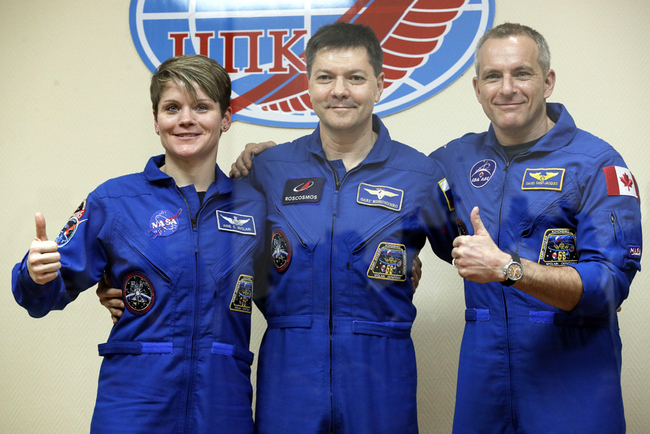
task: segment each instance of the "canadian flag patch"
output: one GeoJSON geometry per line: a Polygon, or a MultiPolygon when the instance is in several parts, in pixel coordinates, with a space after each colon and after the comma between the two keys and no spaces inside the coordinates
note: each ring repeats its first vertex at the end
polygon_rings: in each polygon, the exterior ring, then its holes
{"type": "Polygon", "coordinates": [[[609,196],[624,195],[635,197],[639,202],[639,195],[638,186],[633,175],[631,174],[630,170],[624,167],[616,166],[609,166],[603,168],[606,180],[607,189],[607,193],[609,196]]]}

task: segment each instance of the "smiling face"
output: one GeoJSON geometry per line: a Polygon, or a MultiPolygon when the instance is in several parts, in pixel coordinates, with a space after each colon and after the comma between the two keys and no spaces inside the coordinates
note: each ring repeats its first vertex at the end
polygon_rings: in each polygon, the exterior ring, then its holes
{"type": "Polygon", "coordinates": [[[504,145],[519,144],[534,140],[544,135],[548,130],[546,110],[546,100],[552,93],[555,82],[555,74],[553,70],[544,73],[538,61],[538,48],[533,39],[525,35],[518,35],[505,38],[492,38],[487,40],[481,48],[477,58],[480,68],[478,76],[474,78],[473,83],[477,98],[481,104],[485,113],[491,121],[499,142],[504,145]]]}
{"type": "Polygon", "coordinates": [[[383,88],[383,72],[376,77],[373,72],[373,68],[368,59],[366,48],[356,48],[332,49],[323,49],[317,52],[311,71],[309,79],[309,92],[313,108],[320,121],[321,129],[337,134],[371,130],[372,124],[372,113],[375,103],[379,102],[383,88]]]}
{"type": "Polygon", "coordinates": [[[220,133],[227,130],[231,123],[231,107],[222,115],[219,103],[212,100],[199,87],[195,85],[196,99],[195,101],[183,86],[172,80],[165,84],[157,110],[154,114],[156,131],[159,131],[161,142],[164,148],[167,161],[174,160],[179,162],[200,161],[207,159],[212,162],[216,161],[220,133]]]}

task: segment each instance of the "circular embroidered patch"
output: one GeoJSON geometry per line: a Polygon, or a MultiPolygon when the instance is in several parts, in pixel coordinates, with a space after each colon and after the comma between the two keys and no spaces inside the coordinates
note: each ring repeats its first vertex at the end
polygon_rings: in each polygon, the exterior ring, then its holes
{"type": "Polygon", "coordinates": [[[478,162],[474,165],[470,171],[470,181],[472,185],[476,188],[481,188],[487,184],[491,178],[493,174],[496,169],[496,162],[493,160],[486,159],[478,162]]]}
{"type": "Polygon", "coordinates": [[[86,208],[87,201],[85,199],[75,211],[61,230],[55,241],[58,246],[61,247],[65,246],[72,238],[76,232],[79,224],[85,212],[86,208]]]}
{"type": "Polygon", "coordinates": [[[272,234],[272,261],[277,271],[281,273],[287,270],[290,263],[292,255],[292,250],[288,239],[281,229],[275,229],[272,234]]]}
{"type": "Polygon", "coordinates": [[[70,218],[65,225],[61,230],[55,241],[58,246],[62,247],[68,244],[73,237],[76,232],[78,227],[79,221],[76,217],[70,217],[70,218]]]}
{"type": "Polygon", "coordinates": [[[178,230],[179,224],[177,219],[183,209],[179,209],[175,214],[167,210],[160,210],[153,214],[150,219],[148,232],[153,234],[154,239],[159,236],[166,237],[172,235],[178,230]]]}
{"type": "Polygon", "coordinates": [[[137,315],[144,314],[148,312],[154,304],[155,294],[154,288],[150,280],[142,273],[137,272],[129,274],[125,280],[123,288],[123,300],[129,311],[137,315]]]}

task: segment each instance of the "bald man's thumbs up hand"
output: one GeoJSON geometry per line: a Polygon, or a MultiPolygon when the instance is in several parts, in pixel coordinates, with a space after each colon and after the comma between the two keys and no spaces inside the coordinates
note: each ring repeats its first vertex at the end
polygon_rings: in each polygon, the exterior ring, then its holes
{"type": "Polygon", "coordinates": [[[466,279],[479,283],[496,282],[504,281],[503,268],[510,260],[510,255],[500,250],[491,237],[481,220],[478,207],[474,207],[471,213],[471,222],[474,229],[474,235],[458,236],[453,243],[454,247],[452,251],[453,263],[456,267],[460,276],[466,279]]]}
{"type": "Polygon", "coordinates": [[[56,242],[48,240],[46,232],[46,225],[44,216],[40,213],[36,213],[35,217],[36,229],[36,235],[30,247],[27,262],[27,267],[30,277],[37,283],[41,285],[53,280],[57,277],[58,271],[61,267],[60,256],[56,242]]]}

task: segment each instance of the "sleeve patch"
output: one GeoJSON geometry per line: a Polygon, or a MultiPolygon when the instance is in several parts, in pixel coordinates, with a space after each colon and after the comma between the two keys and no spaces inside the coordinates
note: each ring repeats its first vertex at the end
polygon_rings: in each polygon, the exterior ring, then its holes
{"type": "Polygon", "coordinates": [[[450,211],[454,211],[455,208],[454,203],[452,192],[448,182],[445,178],[438,182],[438,184],[444,195],[447,202],[448,207],[450,211]]]}
{"type": "Polygon", "coordinates": [[[607,194],[610,196],[622,195],[635,197],[639,202],[639,194],[638,185],[634,177],[631,173],[630,170],[624,167],[616,166],[609,166],[603,168],[606,180],[607,190],[607,194]]]}

